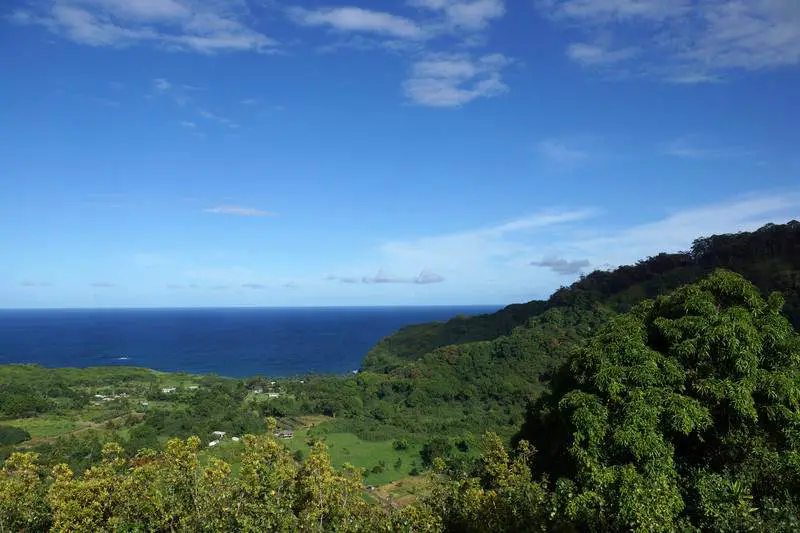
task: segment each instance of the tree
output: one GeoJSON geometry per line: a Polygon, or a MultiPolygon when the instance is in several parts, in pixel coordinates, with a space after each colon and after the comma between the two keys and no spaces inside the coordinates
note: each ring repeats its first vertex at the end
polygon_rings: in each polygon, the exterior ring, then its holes
{"type": "Polygon", "coordinates": [[[765,301],[756,288],[738,274],[719,270],[710,277],[652,301],[643,302],[609,324],[563,366],[553,382],[553,390],[535,405],[519,437],[532,440],[542,451],[536,470],[555,479],[560,512],[576,523],[593,530],[658,531],[695,528],[720,531],[789,530],[796,526],[800,500],[800,340],[780,311],[784,301],[776,292],[765,301]]]}
{"type": "Polygon", "coordinates": [[[47,489],[43,482],[43,474],[40,468],[36,463],[38,455],[34,453],[13,453],[5,462],[0,472],[0,531],[43,531],[49,529],[51,521],[51,514],[47,499],[47,489]]]}
{"type": "Polygon", "coordinates": [[[488,433],[483,440],[483,454],[476,468],[470,475],[462,476],[445,475],[445,462],[440,458],[434,459],[435,477],[432,493],[423,502],[421,507],[431,509],[433,514],[441,519],[445,531],[464,532],[531,532],[548,530],[548,495],[544,485],[533,480],[529,464],[532,460],[534,450],[524,440],[519,443],[515,456],[511,458],[497,434],[488,433]]]}
{"type": "Polygon", "coordinates": [[[445,458],[449,457],[452,451],[452,445],[448,439],[441,437],[435,437],[423,445],[422,449],[420,451],[420,455],[425,466],[432,466],[435,458],[445,458]]]}

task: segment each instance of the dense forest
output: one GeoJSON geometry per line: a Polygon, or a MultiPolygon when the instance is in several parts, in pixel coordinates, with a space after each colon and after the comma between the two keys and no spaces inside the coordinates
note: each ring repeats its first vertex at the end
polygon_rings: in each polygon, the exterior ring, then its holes
{"type": "Polygon", "coordinates": [[[114,403],[128,425],[113,438],[59,438],[25,448],[26,430],[9,423],[18,418],[87,407],[93,395],[81,385],[81,372],[63,374],[29,366],[0,375],[0,449],[8,456],[0,476],[0,530],[55,530],[478,531],[797,531],[800,496],[800,223],[794,221],[751,232],[697,239],[689,252],[659,255],[609,272],[597,271],[556,292],[547,300],[512,306],[494,314],[408,327],[380,342],[366,357],[361,372],[351,377],[315,376],[275,383],[264,377],[233,381],[208,375],[166,397],[159,377],[140,369],[130,369],[129,384],[135,384],[150,407],[132,415],[128,405],[114,403]],[[391,441],[397,450],[414,449],[420,461],[411,470],[429,471],[429,489],[405,507],[376,503],[364,486],[365,472],[350,467],[332,468],[325,436],[350,432],[365,441],[391,441]],[[325,423],[308,431],[308,451],[292,453],[271,431],[303,417],[325,416],[325,423]],[[234,458],[203,457],[199,440],[217,429],[245,436],[234,458]],[[252,390],[279,386],[282,394],[269,401],[252,401],[252,390]],[[32,379],[34,373],[52,376],[44,381],[32,379]]]}

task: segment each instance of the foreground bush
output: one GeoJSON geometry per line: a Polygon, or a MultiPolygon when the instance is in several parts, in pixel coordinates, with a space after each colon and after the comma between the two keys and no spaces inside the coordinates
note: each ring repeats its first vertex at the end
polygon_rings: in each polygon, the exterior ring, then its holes
{"type": "Polygon", "coordinates": [[[439,531],[438,519],[422,508],[393,511],[365,502],[360,472],[350,467],[339,473],[332,469],[325,445],[316,444],[302,464],[298,464],[284,447],[272,437],[246,436],[240,473],[233,477],[230,465],[214,458],[207,467],[198,464],[198,438],[170,440],[162,454],[144,450],[131,460],[124,460],[121,446],[113,443],[104,446],[102,462],[76,477],[66,465],[59,465],[49,472],[36,465],[36,453],[15,453],[5,463],[0,475],[0,531],[202,531],[334,531],[347,532],[408,531],[439,531]]]}

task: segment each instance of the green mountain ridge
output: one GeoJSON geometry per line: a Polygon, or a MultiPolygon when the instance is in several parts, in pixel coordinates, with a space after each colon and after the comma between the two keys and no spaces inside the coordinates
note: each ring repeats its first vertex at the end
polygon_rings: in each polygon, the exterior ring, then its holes
{"type": "Polygon", "coordinates": [[[780,291],[786,300],[784,311],[796,329],[800,327],[800,222],[793,220],[783,224],[768,224],[755,231],[716,235],[695,240],[688,252],[662,253],[630,265],[621,266],[611,271],[595,271],[570,285],[557,290],[546,300],[535,300],[522,304],[512,304],[495,313],[469,317],[460,316],[445,322],[410,325],[383,339],[367,353],[362,366],[366,370],[386,372],[408,360],[418,359],[440,347],[495,339],[512,333],[514,328],[527,325],[530,319],[554,308],[575,305],[601,304],[616,312],[625,312],[641,300],[651,298],[697,280],[719,268],[724,268],[741,274],[751,281],[763,292],[780,291]]]}

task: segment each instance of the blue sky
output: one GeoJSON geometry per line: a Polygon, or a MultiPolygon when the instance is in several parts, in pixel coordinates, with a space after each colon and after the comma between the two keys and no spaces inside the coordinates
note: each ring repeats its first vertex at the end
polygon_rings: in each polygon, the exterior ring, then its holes
{"type": "Polygon", "coordinates": [[[0,307],[474,304],[502,304],[542,297],[585,272],[631,262],[658,252],[686,249],[697,236],[743,230],[800,217],[800,4],[794,0],[709,0],[691,9],[692,0],[420,0],[350,3],[219,0],[9,0],[0,10],[0,143],[0,307]]]}

